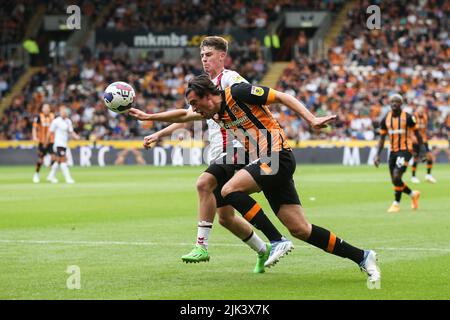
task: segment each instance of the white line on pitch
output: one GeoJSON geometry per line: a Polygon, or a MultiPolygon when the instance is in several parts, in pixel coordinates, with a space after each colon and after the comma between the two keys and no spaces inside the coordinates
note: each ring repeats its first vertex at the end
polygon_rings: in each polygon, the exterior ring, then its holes
{"type": "MultiPolygon", "coordinates": [[[[91,245],[95,246],[99,245],[113,245],[136,246],[165,246],[169,245],[174,246],[192,246],[194,243],[174,243],[146,242],[139,242],[117,241],[81,241],[59,240],[22,240],[4,239],[0,239],[0,243],[23,244],[41,244],[45,245],[50,244],[85,245],[91,245]]],[[[377,250],[396,251],[429,251],[450,252],[450,248],[426,248],[404,247],[376,247],[377,250]]],[[[246,246],[243,244],[213,243],[212,246],[231,247],[239,247],[246,246]]],[[[296,247],[305,248],[313,248],[313,246],[302,246],[296,245],[296,247]]]]}

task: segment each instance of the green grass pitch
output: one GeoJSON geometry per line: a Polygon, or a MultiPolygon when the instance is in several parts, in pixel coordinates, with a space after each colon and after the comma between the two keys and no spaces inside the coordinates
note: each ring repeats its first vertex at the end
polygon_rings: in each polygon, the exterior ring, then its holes
{"type": "MultiPolygon", "coordinates": [[[[376,249],[382,273],[381,289],[369,290],[366,285],[366,277],[352,261],[330,255],[294,238],[295,250],[264,274],[252,274],[257,255],[216,222],[209,239],[211,262],[185,265],[179,257],[192,249],[196,234],[197,212],[196,179],[205,167],[132,167],[124,166],[71,168],[76,185],[42,183],[32,184],[33,167],[0,167],[0,299],[450,299],[450,165],[436,165],[433,172],[438,181],[435,185],[424,183],[410,186],[421,191],[420,209],[416,212],[411,211],[409,197],[403,196],[400,214],[390,214],[385,211],[394,199],[386,165],[378,169],[373,167],[297,166],[295,180],[309,221],[331,230],[338,236],[359,247],[376,249]],[[66,283],[70,275],[65,271],[74,264],[80,268],[80,289],[68,289],[66,283]]],[[[271,219],[286,234],[286,230],[276,218],[262,195],[258,194],[257,198],[271,219]]],[[[418,171],[418,177],[423,179],[425,168],[423,164],[418,171]]],[[[46,176],[48,169],[43,169],[42,178],[46,176]]],[[[411,177],[408,170],[406,182],[411,177]]]]}

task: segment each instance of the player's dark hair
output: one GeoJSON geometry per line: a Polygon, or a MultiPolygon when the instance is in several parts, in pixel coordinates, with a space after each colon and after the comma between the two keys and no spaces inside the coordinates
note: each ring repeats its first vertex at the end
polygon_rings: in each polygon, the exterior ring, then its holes
{"type": "Polygon", "coordinates": [[[208,36],[203,39],[200,46],[200,49],[204,47],[212,47],[217,50],[220,51],[227,53],[228,49],[228,41],[224,38],[217,36],[208,36]]]}
{"type": "Polygon", "coordinates": [[[200,98],[204,98],[207,94],[220,95],[220,91],[218,87],[209,79],[208,75],[204,74],[202,74],[191,79],[188,83],[187,89],[186,90],[185,97],[186,97],[193,91],[200,98]]]}

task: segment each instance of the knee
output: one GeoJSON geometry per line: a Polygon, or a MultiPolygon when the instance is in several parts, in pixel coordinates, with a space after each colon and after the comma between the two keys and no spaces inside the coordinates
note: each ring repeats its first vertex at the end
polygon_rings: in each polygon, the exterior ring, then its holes
{"type": "Polygon", "coordinates": [[[288,228],[289,231],[292,236],[303,241],[309,240],[308,239],[311,233],[311,228],[312,228],[310,224],[306,222],[304,222],[292,227],[288,228]]]}
{"type": "Polygon", "coordinates": [[[394,174],[392,174],[391,179],[392,183],[395,185],[401,184],[402,183],[401,174],[397,173],[399,172],[394,172],[394,174]]]}
{"type": "Polygon", "coordinates": [[[236,190],[235,190],[233,186],[229,184],[225,184],[221,190],[221,194],[223,198],[224,198],[230,194],[231,193],[235,191],[238,191],[236,190]]]}
{"type": "Polygon", "coordinates": [[[198,193],[209,193],[213,192],[216,184],[213,178],[205,176],[200,176],[197,181],[196,186],[198,193]]]}

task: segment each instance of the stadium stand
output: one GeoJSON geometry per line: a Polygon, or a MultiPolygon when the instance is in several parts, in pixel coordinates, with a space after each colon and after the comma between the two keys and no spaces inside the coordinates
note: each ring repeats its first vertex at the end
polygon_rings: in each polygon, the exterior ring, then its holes
{"type": "Polygon", "coordinates": [[[367,1],[359,1],[355,7],[349,12],[347,22],[325,59],[317,59],[300,52],[284,72],[277,85],[278,89],[285,90],[306,102],[307,106],[316,112],[323,113],[333,112],[339,114],[339,121],[333,129],[318,136],[311,132],[293,115],[284,107],[279,108],[280,122],[286,128],[290,138],[299,139],[314,137],[337,139],[348,137],[363,140],[373,140],[379,121],[388,108],[387,96],[393,92],[400,92],[406,96],[408,106],[426,105],[430,114],[430,129],[435,137],[440,137],[443,120],[450,107],[449,82],[449,69],[448,56],[450,52],[448,34],[445,27],[450,3],[443,1],[384,1],[380,3],[381,11],[388,13],[383,16],[381,30],[370,30],[365,26],[367,1]]]}
{"type": "MultiPolygon", "coordinates": [[[[384,1],[380,4],[382,12],[389,12],[383,17],[381,30],[370,30],[365,27],[367,1],[359,1],[348,14],[348,18],[341,33],[329,49],[326,57],[308,56],[307,37],[303,32],[298,37],[297,51],[275,87],[301,98],[312,111],[320,113],[338,113],[339,119],[334,127],[318,134],[310,130],[300,119],[283,106],[277,106],[272,110],[291,139],[302,140],[321,138],[336,140],[354,139],[359,140],[375,140],[379,120],[387,109],[387,96],[394,91],[403,92],[410,106],[425,104],[430,112],[430,128],[436,137],[442,137],[442,124],[450,107],[449,86],[449,44],[446,19],[449,9],[448,1],[384,1]]],[[[184,107],[183,90],[187,79],[202,72],[198,56],[186,55],[177,63],[166,63],[159,52],[151,51],[133,63],[129,58],[129,49],[126,45],[114,46],[110,43],[98,43],[93,51],[86,46],[81,49],[81,54],[77,59],[68,55],[60,64],[50,65],[35,75],[22,93],[15,97],[1,118],[0,139],[30,139],[31,120],[43,102],[49,102],[55,107],[63,102],[71,107],[73,124],[85,139],[128,139],[145,135],[161,128],[165,124],[139,123],[129,118],[108,112],[101,100],[102,90],[112,81],[128,81],[136,88],[138,106],[150,112],[184,107]]],[[[340,7],[332,1],[299,1],[292,5],[290,1],[270,2],[229,1],[230,6],[217,6],[217,1],[195,1],[189,6],[183,1],[130,1],[114,8],[102,27],[116,30],[147,29],[156,30],[179,24],[184,28],[200,28],[204,30],[225,29],[229,26],[252,29],[268,25],[284,10],[309,8],[336,12],[340,7]]],[[[258,83],[266,72],[267,66],[260,41],[252,39],[242,43],[232,42],[226,67],[237,70],[252,83],[258,83]]],[[[20,70],[16,70],[5,61],[0,61],[0,68],[5,71],[0,78],[0,96],[11,86],[8,79],[15,79],[20,70]]],[[[94,15],[105,1],[83,1],[83,5],[94,15]]],[[[49,1],[48,12],[58,12],[64,5],[58,1],[49,1]]]]}

